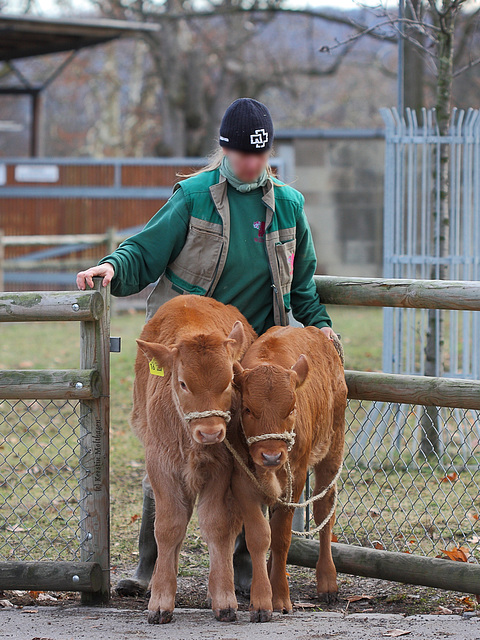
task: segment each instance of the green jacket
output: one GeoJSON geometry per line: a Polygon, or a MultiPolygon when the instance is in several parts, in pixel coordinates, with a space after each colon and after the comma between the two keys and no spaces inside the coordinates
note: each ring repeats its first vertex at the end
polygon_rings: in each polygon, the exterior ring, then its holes
{"type": "MultiPolygon", "coordinates": [[[[229,245],[230,215],[226,178],[216,168],[176,182],[171,198],[145,226],[139,233],[127,239],[111,254],[101,259],[98,264],[108,261],[114,265],[115,274],[111,284],[112,295],[125,296],[139,291],[152,282],[159,280],[147,299],[146,322],[152,317],[161,304],[174,296],[185,293],[212,296],[225,264],[229,245]],[[188,210],[176,206],[175,193],[181,188],[188,210]]],[[[310,229],[304,210],[304,197],[299,191],[275,178],[269,178],[262,199],[266,206],[265,244],[271,275],[272,299],[275,325],[288,325],[288,311],[292,309],[294,317],[305,325],[333,326],[324,305],[320,302],[313,277],[316,267],[316,257],[310,229]]]]}

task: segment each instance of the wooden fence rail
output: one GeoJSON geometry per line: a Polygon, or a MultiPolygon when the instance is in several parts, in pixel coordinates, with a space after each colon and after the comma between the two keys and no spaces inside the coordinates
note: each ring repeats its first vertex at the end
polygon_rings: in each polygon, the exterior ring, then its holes
{"type": "Polygon", "coordinates": [[[327,304],[369,306],[467,310],[476,311],[480,310],[480,283],[476,281],[461,281],[370,278],[315,275],[314,279],[322,302],[327,304]]]}
{"type": "Polygon", "coordinates": [[[8,292],[0,293],[0,322],[45,321],[95,321],[101,318],[105,310],[105,300],[101,292],[97,290],[85,290],[87,291],[23,292],[8,292]]]}
{"type": "Polygon", "coordinates": [[[29,271],[48,268],[55,271],[70,270],[78,271],[92,266],[90,260],[80,259],[45,259],[31,260],[23,258],[19,260],[13,258],[5,259],[5,248],[10,247],[25,247],[72,246],[71,251],[76,251],[93,246],[105,245],[105,255],[111,254],[119,244],[129,236],[112,227],[102,234],[25,235],[6,236],[0,228],[0,292],[4,290],[4,274],[6,270],[29,271]]]}

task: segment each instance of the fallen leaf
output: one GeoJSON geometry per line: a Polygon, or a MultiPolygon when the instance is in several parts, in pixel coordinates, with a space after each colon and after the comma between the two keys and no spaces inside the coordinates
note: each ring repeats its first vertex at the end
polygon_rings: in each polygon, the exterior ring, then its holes
{"type": "Polygon", "coordinates": [[[379,542],[377,541],[376,543],[375,541],[374,548],[380,550],[384,550],[384,549],[383,545],[379,542]]]}
{"type": "Polygon", "coordinates": [[[467,516],[472,523],[476,523],[476,520],[477,522],[479,518],[479,514],[474,512],[469,511],[468,513],[467,511],[467,516]]]}
{"type": "Polygon", "coordinates": [[[452,472],[454,473],[448,474],[439,481],[443,482],[452,482],[452,483],[458,480],[458,475],[456,472],[452,472]]]}
{"type": "Polygon", "coordinates": [[[350,603],[362,600],[370,600],[374,597],[372,596],[366,595],[362,594],[364,595],[358,595],[347,598],[347,601],[350,603]]]}
{"type": "Polygon", "coordinates": [[[462,562],[468,562],[469,550],[464,547],[456,547],[451,550],[447,550],[441,549],[440,551],[446,555],[450,560],[462,562]]]}
{"type": "Polygon", "coordinates": [[[139,514],[134,514],[136,515],[131,516],[131,519],[130,524],[133,523],[140,517],[139,514]]]}
{"type": "Polygon", "coordinates": [[[303,608],[315,608],[319,606],[319,605],[312,603],[296,602],[298,603],[294,603],[295,608],[296,607],[303,608]]]}
{"type": "Polygon", "coordinates": [[[475,609],[476,609],[476,604],[472,598],[471,596],[467,595],[456,599],[464,605],[467,611],[471,611],[475,609]]]}
{"type": "Polygon", "coordinates": [[[2,599],[1,601],[0,599],[0,607],[5,608],[10,608],[15,606],[7,599],[2,599]]]}
{"type": "Polygon", "coordinates": [[[338,540],[337,536],[333,533],[331,535],[331,541],[334,542],[338,542],[338,540]]]}
{"type": "Polygon", "coordinates": [[[409,631],[397,629],[393,629],[388,631],[383,634],[383,636],[394,637],[398,637],[412,633],[409,631]]]}
{"type": "Polygon", "coordinates": [[[448,615],[453,613],[453,611],[452,610],[447,608],[440,605],[438,607],[438,611],[434,612],[437,614],[442,615],[448,615]]]}
{"type": "Polygon", "coordinates": [[[40,592],[37,599],[39,601],[57,601],[57,598],[49,594],[44,592],[40,592]]]}
{"type": "Polygon", "coordinates": [[[368,514],[372,517],[378,517],[380,516],[380,512],[378,510],[374,509],[370,509],[368,512],[368,514]]]}

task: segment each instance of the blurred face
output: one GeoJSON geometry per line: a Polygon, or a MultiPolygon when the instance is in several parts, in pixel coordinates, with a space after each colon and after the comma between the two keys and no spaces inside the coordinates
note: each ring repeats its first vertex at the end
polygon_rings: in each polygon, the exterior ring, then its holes
{"type": "Polygon", "coordinates": [[[261,175],[268,162],[270,150],[258,153],[251,153],[230,149],[224,149],[224,153],[228,156],[233,171],[239,180],[246,182],[253,182],[261,175]]]}

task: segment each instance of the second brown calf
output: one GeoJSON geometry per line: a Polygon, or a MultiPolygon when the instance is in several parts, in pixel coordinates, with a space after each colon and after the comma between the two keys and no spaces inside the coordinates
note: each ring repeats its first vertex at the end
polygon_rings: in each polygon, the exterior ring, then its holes
{"type": "MultiPolygon", "coordinates": [[[[232,426],[231,442],[256,476],[263,490],[257,487],[237,462],[232,480],[233,492],[243,516],[247,546],[252,559],[253,571],[250,608],[252,621],[269,621],[273,611],[292,612],[286,569],[294,508],[277,504],[277,498],[285,495],[287,481],[286,462],[288,457],[293,477],[293,501],[298,502],[306,481],[308,467],[313,466],[315,473],[314,494],[318,494],[332,482],[343,460],[344,448],[344,428],[347,391],[342,362],[331,340],[315,327],[272,327],[252,344],[239,364],[234,364],[235,382],[241,393],[242,405],[239,417],[232,426]],[[295,443],[288,453],[288,441],[272,438],[247,444],[247,438],[269,434],[280,434],[295,431],[295,443]],[[262,512],[262,504],[270,505],[270,527],[262,512]],[[266,555],[270,546],[271,552],[267,567],[266,555]]],[[[337,590],[336,572],[331,553],[331,532],[335,517],[334,513],[319,534],[320,549],[316,571],[318,595],[328,601],[336,598],[337,590]]],[[[327,517],[333,505],[334,486],[322,498],[313,504],[314,521],[319,524],[327,517]]]]}

